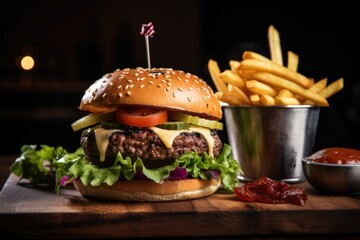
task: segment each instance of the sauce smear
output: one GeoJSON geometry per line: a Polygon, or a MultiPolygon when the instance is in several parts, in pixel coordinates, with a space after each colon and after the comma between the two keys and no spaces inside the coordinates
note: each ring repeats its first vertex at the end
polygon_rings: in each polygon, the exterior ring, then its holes
{"type": "Polygon", "coordinates": [[[262,177],[258,179],[258,180],[244,184],[242,187],[234,187],[235,196],[242,201],[251,202],[257,202],[277,204],[284,203],[291,203],[291,204],[303,206],[308,198],[306,194],[303,189],[299,187],[291,186],[285,182],[273,180],[267,177],[262,177]]]}
{"type": "Polygon", "coordinates": [[[360,164],[360,151],[355,149],[347,148],[327,148],[318,151],[307,158],[310,161],[321,163],[338,164],[360,164]]]}

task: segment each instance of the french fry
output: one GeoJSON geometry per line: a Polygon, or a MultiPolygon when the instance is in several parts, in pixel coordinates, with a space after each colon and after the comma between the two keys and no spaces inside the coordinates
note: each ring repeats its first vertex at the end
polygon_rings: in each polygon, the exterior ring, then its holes
{"type": "Polygon", "coordinates": [[[224,94],[223,92],[215,92],[215,95],[220,101],[221,99],[224,94]]]}
{"type": "Polygon", "coordinates": [[[242,89],[245,89],[245,82],[239,74],[237,74],[230,70],[226,70],[219,75],[220,79],[224,81],[225,83],[230,84],[231,84],[238,87],[242,89]]]}
{"type": "Polygon", "coordinates": [[[250,101],[246,94],[239,88],[231,84],[228,84],[227,87],[229,93],[231,93],[238,98],[244,103],[246,104],[250,104],[250,101]]]}
{"type": "Polygon", "coordinates": [[[327,101],[324,97],[317,93],[311,91],[302,87],[295,83],[286,79],[279,77],[270,73],[262,72],[256,72],[251,74],[251,77],[262,82],[276,87],[283,88],[287,89],[295,94],[302,96],[312,101],[316,104],[320,106],[327,106],[329,105],[327,101]]]}
{"type": "Polygon", "coordinates": [[[247,81],[246,82],[246,86],[249,91],[253,93],[255,93],[261,95],[265,94],[274,97],[277,95],[277,91],[273,88],[270,86],[258,81],[254,80],[249,80],[247,81]]]}
{"type": "Polygon", "coordinates": [[[270,25],[268,29],[268,37],[270,50],[271,58],[272,61],[280,65],[283,65],[282,51],[281,48],[280,37],[279,33],[275,28],[273,25],[270,25]]]}
{"type": "MultiPolygon", "coordinates": [[[[318,81],[313,85],[308,89],[314,92],[318,93],[326,87],[327,83],[327,78],[323,78],[325,79],[322,79],[318,81]]],[[[297,99],[301,102],[307,101],[306,100],[306,98],[300,96],[296,96],[297,99]]]]}
{"type": "Polygon", "coordinates": [[[223,102],[228,103],[228,104],[237,106],[239,105],[243,105],[244,103],[241,99],[234,95],[234,94],[227,92],[222,94],[220,99],[219,100],[223,102]]]}
{"type": "MultiPolygon", "coordinates": [[[[319,96],[320,95],[325,98],[329,98],[330,97],[341,90],[344,86],[343,78],[341,78],[337,80],[328,85],[328,86],[319,92],[319,96]]],[[[302,104],[314,104],[311,101],[307,100],[302,104]]]]}
{"type": "Polygon", "coordinates": [[[341,78],[337,80],[328,85],[327,87],[319,92],[321,96],[326,97],[324,98],[328,98],[330,97],[342,89],[343,89],[344,85],[343,78],[341,78]]]}
{"type": "Polygon", "coordinates": [[[211,59],[208,62],[208,69],[211,77],[217,90],[218,91],[226,93],[227,92],[227,88],[225,83],[219,78],[220,72],[221,74],[220,69],[217,62],[215,60],[211,59]]]}
{"type": "Polygon", "coordinates": [[[282,97],[277,96],[276,98],[275,96],[275,104],[278,105],[284,106],[289,105],[299,105],[301,104],[299,100],[297,98],[293,97],[282,97]]]}
{"type": "Polygon", "coordinates": [[[298,55],[292,52],[293,51],[289,51],[287,52],[288,58],[287,68],[295,72],[297,72],[298,68],[299,59],[298,55]]]}
{"type": "Polygon", "coordinates": [[[326,86],[327,84],[327,78],[324,78],[318,81],[312,86],[308,89],[310,90],[317,93],[321,92],[326,86]]]}
{"type": "Polygon", "coordinates": [[[230,60],[229,63],[230,68],[232,72],[236,73],[238,72],[237,69],[240,63],[239,61],[234,60],[230,60]]]}
{"type": "Polygon", "coordinates": [[[261,105],[267,106],[271,106],[275,105],[275,101],[274,98],[266,94],[260,96],[260,101],[261,105]]]}
{"type": "Polygon", "coordinates": [[[243,59],[254,59],[262,61],[271,61],[271,60],[260,54],[250,51],[244,51],[243,55],[242,56],[243,59]]]}
{"type": "Polygon", "coordinates": [[[292,97],[294,96],[293,93],[292,94],[289,90],[285,89],[281,89],[277,95],[277,97],[292,97]]]}
{"type": "Polygon", "coordinates": [[[291,51],[287,51],[287,65],[284,67],[279,32],[271,24],[268,29],[268,38],[270,50],[270,58],[264,56],[258,53],[251,51],[244,51],[240,61],[234,60],[229,61],[230,68],[221,72],[219,66],[215,60],[210,59],[208,63],[209,72],[217,90],[216,96],[223,104],[236,105],[252,105],[269,106],[276,105],[280,106],[304,104],[322,106],[329,106],[327,99],[339,91],[344,87],[344,82],[342,77],[327,86],[327,77],[316,82],[311,78],[305,76],[298,72],[299,56],[291,51]]]}
{"type": "Polygon", "coordinates": [[[313,85],[313,81],[301,74],[297,72],[292,71],[285,67],[268,61],[261,61],[253,59],[246,59],[242,61],[241,60],[238,70],[255,70],[258,72],[266,72],[271,73],[280,77],[287,79],[304,87],[307,88],[313,85]]]}
{"type": "Polygon", "coordinates": [[[249,98],[250,98],[251,103],[254,105],[260,105],[260,95],[258,94],[250,94],[249,98]]]}

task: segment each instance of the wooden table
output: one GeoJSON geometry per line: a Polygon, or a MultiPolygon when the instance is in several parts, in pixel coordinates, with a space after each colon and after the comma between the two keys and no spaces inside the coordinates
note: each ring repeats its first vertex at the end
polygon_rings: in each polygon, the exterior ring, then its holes
{"type": "Polygon", "coordinates": [[[297,185],[303,187],[308,195],[308,200],[304,206],[300,206],[288,204],[279,204],[245,203],[237,200],[233,194],[223,194],[217,193],[209,197],[188,201],[153,203],[128,203],[103,201],[83,198],[73,187],[62,189],[61,195],[55,195],[53,188],[43,187],[35,188],[25,182],[19,184],[18,177],[11,174],[0,193],[0,223],[2,236],[40,239],[58,238],[62,239],[73,238],[97,239],[104,238],[163,237],[183,237],[220,238],[242,236],[254,238],[297,237],[301,238],[309,236],[356,238],[360,236],[360,195],[344,196],[321,195],[306,182],[297,185]]]}
{"type": "Polygon", "coordinates": [[[54,189],[47,186],[32,187],[25,179],[19,182],[19,178],[12,174],[9,176],[8,166],[15,158],[11,160],[1,159],[1,163],[7,163],[4,168],[8,177],[0,193],[0,238],[31,239],[102,239],[148,237],[161,237],[168,238],[172,237],[191,238],[236,238],[240,236],[248,238],[295,238],[314,237],[360,239],[360,195],[342,196],[323,195],[315,190],[306,182],[296,185],[304,188],[309,197],[304,206],[300,206],[289,204],[279,204],[247,203],[237,200],[234,194],[223,194],[217,193],[205,198],[188,201],[153,203],[129,203],[104,201],[84,198],[72,187],[62,189],[60,195],[56,195],[54,189]]]}

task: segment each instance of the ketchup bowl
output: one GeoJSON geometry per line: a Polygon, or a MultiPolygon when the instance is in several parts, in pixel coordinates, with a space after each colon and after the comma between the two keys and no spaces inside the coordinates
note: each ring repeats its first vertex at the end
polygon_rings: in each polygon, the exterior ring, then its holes
{"type": "Polygon", "coordinates": [[[330,193],[335,194],[355,194],[360,193],[360,164],[353,161],[350,164],[340,160],[337,161],[336,158],[342,159],[339,157],[343,151],[347,151],[350,149],[338,148],[329,148],[329,152],[333,159],[330,161],[318,161],[314,158],[319,157],[319,153],[316,153],[306,158],[302,159],[302,163],[305,177],[310,184],[316,189],[322,192],[330,193]]]}

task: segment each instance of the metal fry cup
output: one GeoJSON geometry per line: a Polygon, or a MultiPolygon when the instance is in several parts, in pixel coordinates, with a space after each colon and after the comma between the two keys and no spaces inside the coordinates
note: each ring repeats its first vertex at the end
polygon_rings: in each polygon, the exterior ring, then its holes
{"type": "Polygon", "coordinates": [[[305,181],[305,178],[302,165],[302,159],[312,154],[316,137],[318,121],[320,113],[320,108],[315,106],[303,105],[296,105],[292,106],[223,106],[226,128],[229,141],[233,149],[233,155],[238,161],[244,173],[239,176],[240,181],[252,181],[264,176],[274,179],[292,183],[305,181]]]}

